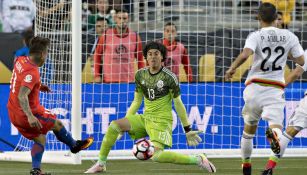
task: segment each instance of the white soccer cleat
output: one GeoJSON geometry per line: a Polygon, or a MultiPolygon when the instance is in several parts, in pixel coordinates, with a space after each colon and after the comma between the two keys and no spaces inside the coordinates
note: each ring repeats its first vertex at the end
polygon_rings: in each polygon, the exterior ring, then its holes
{"type": "Polygon", "coordinates": [[[197,156],[199,159],[199,164],[198,164],[201,169],[205,169],[209,172],[211,173],[215,173],[216,172],[216,168],[215,167],[207,158],[205,154],[200,154],[197,156]]]}
{"type": "Polygon", "coordinates": [[[85,172],[83,173],[87,174],[91,174],[100,173],[106,172],[106,164],[102,164],[98,162],[100,161],[97,161],[94,165],[85,172]]]}

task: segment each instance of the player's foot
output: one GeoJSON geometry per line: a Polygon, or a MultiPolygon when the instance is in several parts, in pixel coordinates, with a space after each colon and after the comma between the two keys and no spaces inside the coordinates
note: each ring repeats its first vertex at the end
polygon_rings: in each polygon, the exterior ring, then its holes
{"type": "Polygon", "coordinates": [[[199,159],[199,164],[198,164],[200,168],[205,169],[209,172],[214,173],[216,172],[216,168],[215,167],[207,158],[205,154],[200,154],[197,156],[199,159]]]}
{"type": "Polygon", "coordinates": [[[92,144],[94,140],[93,137],[90,137],[84,140],[78,140],[77,139],[76,144],[75,146],[71,148],[71,152],[73,153],[77,153],[82,150],[86,149],[92,144]]]}
{"type": "Polygon", "coordinates": [[[275,154],[279,154],[280,152],[280,145],[278,137],[276,133],[270,128],[269,127],[266,131],[266,136],[268,140],[270,143],[271,149],[275,154]]]}
{"type": "Polygon", "coordinates": [[[49,173],[44,173],[40,170],[42,169],[37,168],[34,168],[30,171],[30,175],[52,175],[49,173]]]}
{"type": "Polygon", "coordinates": [[[252,171],[252,167],[250,163],[243,163],[242,166],[243,175],[251,175],[252,171]]]}
{"type": "Polygon", "coordinates": [[[268,170],[264,170],[261,175],[273,175],[273,169],[266,169],[268,170]]]}
{"type": "Polygon", "coordinates": [[[104,163],[99,163],[99,161],[97,161],[94,165],[85,172],[83,173],[88,174],[101,173],[106,172],[106,164],[104,163]]]}

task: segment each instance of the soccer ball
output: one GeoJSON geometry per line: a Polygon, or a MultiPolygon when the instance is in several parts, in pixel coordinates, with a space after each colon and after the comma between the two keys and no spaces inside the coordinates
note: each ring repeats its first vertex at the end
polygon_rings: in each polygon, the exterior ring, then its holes
{"type": "Polygon", "coordinates": [[[137,140],[134,145],[132,151],[136,158],[140,160],[146,160],[150,159],[153,155],[154,151],[154,147],[151,141],[144,138],[137,140]]]}

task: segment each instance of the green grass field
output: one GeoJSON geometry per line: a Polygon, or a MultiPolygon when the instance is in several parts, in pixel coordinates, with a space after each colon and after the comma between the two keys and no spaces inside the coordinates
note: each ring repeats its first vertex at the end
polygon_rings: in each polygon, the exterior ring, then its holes
{"type": "MultiPolygon", "coordinates": [[[[134,175],[136,174],[140,175],[159,174],[171,175],[198,174],[210,174],[200,169],[196,166],[190,165],[182,165],[164,164],[154,163],[150,161],[126,160],[110,160],[108,163],[107,172],[106,174],[134,175]]],[[[277,169],[274,171],[274,175],[307,175],[307,158],[285,158],[280,161],[277,169]]],[[[73,175],[82,174],[86,169],[90,167],[93,163],[92,161],[83,161],[83,165],[70,165],[48,164],[43,164],[42,168],[46,171],[52,173],[52,175],[73,175]]],[[[241,175],[241,163],[240,159],[232,159],[210,159],[214,163],[217,168],[217,175],[241,175]]],[[[31,166],[31,163],[10,162],[6,162],[0,161],[0,175],[24,175],[29,174],[29,170],[31,166]]],[[[259,175],[265,164],[267,159],[261,158],[253,158],[253,175],[259,175]]]]}

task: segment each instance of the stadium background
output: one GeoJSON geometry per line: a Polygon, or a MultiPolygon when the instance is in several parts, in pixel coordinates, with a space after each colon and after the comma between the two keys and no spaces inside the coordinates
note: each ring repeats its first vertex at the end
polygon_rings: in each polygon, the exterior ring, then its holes
{"type": "MultiPolygon", "coordinates": [[[[194,116],[195,127],[199,129],[205,129],[206,141],[202,148],[239,148],[239,142],[242,131],[243,122],[240,113],[243,103],[241,96],[244,87],[243,82],[247,74],[251,59],[241,67],[239,72],[235,77],[235,83],[227,83],[223,82],[223,75],[233,60],[239,53],[243,46],[248,33],[257,29],[258,25],[255,16],[255,10],[258,5],[252,5],[251,1],[243,1],[251,3],[243,7],[237,7],[238,14],[245,14],[248,18],[239,24],[228,24],[232,22],[222,21],[216,21],[224,23],[210,28],[210,24],[213,24],[214,20],[220,20],[219,15],[211,21],[205,21],[206,25],[202,25],[202,20],[198,19],[194,21],[195,16],[210,16],[210,11],[202,13],[196,12],[189,8],[169,13],[164,13],[165,17],[177,24],[182,24],[179,31],[178,40],[185,44],[188,49],[190,56],[194,82],[192,83],[185,83],[184,74],[181,78],[181,84],[183,100],[184,104],[187,104],[188,114],[194,116]],[[209,94],[206,98],[191,96],[189,95],[199,93],[206,88],[205,94],[209,94]],[[216,106],[221,103],[226,106],[216,106]],[[224,116],[237,116],[232,118],[224,116]],[[183,19],[180,13],[184,14],[183,19]],[[248,23],[249,19],[253,23],[248,23]],[[226,23],[227,27],[223,27],[226,23]]],[[[83,61],[83,90],[90,92],[94,89],[102,89],[101,86],[105,86],[103,94],[109,94],[109,96],[95,97],[84,97],[84,104],[95,104],[90,106],[84,105],[82,111],[87,111],[82,114],[85,119],[93,115],[94,120],[100,120],[100,116],[105,108],[111,113],[106,120],[101,122],[101,133],[95,136],[97,140],[101,139],[107,127],[108,122],[118,117],[123,117],[126,110],[126,105],[122,106],[118,101],[118,98],[126,102],[131,102],[133,93],[115,94],[118,92],[124,92],[127,87],[125,84],[116,84],[112,85],[106,84],[92,84],[90,61],[85,58],[83,61]],[[98,102],[110,99],[110,104],[104,105],[98,102]]],[[[12,33],[0,33],[0,69],[1,73],[0,80],[0,93],[2,98],[0,109],[0,118],[1,116],[0,129],[1,137],[16,145],[20,136],[11,126],[7,118],[6,104],[8,96],[9,86],[9,82],[13,65],[13,53],[16,49],[20,48],[22,44],[20,35],[12,33]]],[[[157,26],[151,25],[144,25],[144,21],[149,20],[157,20],[151,17],[150,13],[155,16],[155,10],[148,8],[148,15],[139,16],[140,22],[132,13],[130,26],[132,27],[136,24],[140,24],[136,29],[144,42],[162,38],[162,30],[163,26],[161,22],[157,26]],[[154,30],[156,26],[159,30],[154,30]]],[[[288,117],[294,109],[292,107],[303,95],[304,90],[307,86],[305,82],[307,80],[306,73],[302,78],[292,86],[293,89],[286,89],[286,96],[289,105],[285,111],[288,117]]],[[[307,47],[307,34],[305,30],[303,10],[294,10],[293,14],[299,13],[290,26],[290,30],[294,31],[302,43],[305,50],[307,47]]],[[[61,38],[63,43],[67,43],[61,55],[54,54],[52,59],[58,64],[53,66],[59,66],[69,67],[69,63],[62,60],[64,55],[69,53],[69,45],[71,41],[68,36],[60,37],[56,34],[52,34],[54,38],[61,38]]],[[[66,85],[53,84],[53,82],[70,80],[70,76],[63,74],[57,74],[56,76],[49,78],[52,88],[58,89],[60,85],[64,90],[66,85]]],[[[234,13],[230,8],[239,4],[232,4],[228,7],[226,3],[233,1],[211,1],[213,7],[221,6],[225,11],[223,15],[234,13]],[[225,3],[221,4],[217,2],[225,3]]],[[[264,130],[260,130],[258,133],[260,137],[255,137],[255,144],[257,148],[267,147],[267,143],[263,135],[264,130]]],[[[84,132],[82,137],[89,135],[96,128],[100,128],[99,121],[92,126],[82,125],[84,132]]],[[[306,135],[304,132],[297,137],[303,138],[295,141],[291,147],[300,147],[307,144],[306,135]]],[[[70,119],[70,116],[65,113],[69,105],[63,104],[60,109],[56,109],[59,115],[59,118],[70,119]]],[[[184,135],[182,134],[174,138],[180,141],[173,148],[186,148],[184,135]]],[[[200,4],[203,8],[208,9],[206,2],[210,1],[193,1],[183,1],[194,7],[193,2],[200,4]]],[[[119,142],[114,149],[120,149],[124,147],[131,147],[132,142],[119,142]]],[[[177,122],[174,129],[174,133],[183,133],[177,122]]],[[[12,148],[4,144],[1,144],[0,150],[12,150],[12,148]]],[[[86,31],[83,35],[83,47],[87,47],[86,36],[86,31]]],[[[287,73],[293,66],[290,61],[287,65],[287,73]]],[[[54,104],[47,104],[46,108],[55,109],[54,104]]],[[[134,85],[129,86],[129,92],[133,92],[134,85]]],[[[71,100],[70,94],[64,97],[67,101],[71,100]]],[[[98,148],[100,144],[98,140],[94,149],[98,148]]],[[[262,122],[260,126],[264,128],[266,124],[262,122]]],[[[176,5],[177,1],[172,1],[172,5],[176,5]]],[[[171,11],[176,11],[168,5],[171,11]]],[[[49,99],[47,94],[43,99],[49,99]]],[[[245,17],[238,17],[239,20],[245,17]]],[[[86,57],[85,53],[82,54],[86,57]]]]}

